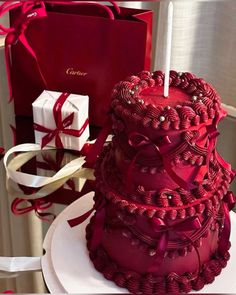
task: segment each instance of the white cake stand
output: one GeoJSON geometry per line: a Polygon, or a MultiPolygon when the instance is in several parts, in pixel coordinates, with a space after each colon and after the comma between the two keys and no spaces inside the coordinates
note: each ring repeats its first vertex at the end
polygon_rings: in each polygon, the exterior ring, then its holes
{"type": "MultiPolygon", "coordinates": [[[[42,268],[45,281],[51,293],[75,293],[79,294],[84,293],[127,293],[127,289],[120,288],[114,283],[105,279],[102,274],[96,271],[89,258],[86,246],[85,233],[85,228],[89,219],[82,224],[73,228],[68,225],[67,220],[82,214],[92,208],[93,202],[93,194],[91,193],[74,202],[61,213],[52,224],[47,233],[44,243],[44,248],[46,252],[42,259],[42,268]]],[[[234,293],[236,290],[236,280],[232,278],[236,272],[236,251],[232,250],[234,245],[236,245],[236,235],[232,234],[231,239],[232,246],[230,251],[231,257],[226,268],[222,270],[221,274],[217,277],[213,283],[205,286],[199,293],[234,293]]],[[[233,234],[236,228],[236,213],[231,213],[232,229],[233,234]]]]}

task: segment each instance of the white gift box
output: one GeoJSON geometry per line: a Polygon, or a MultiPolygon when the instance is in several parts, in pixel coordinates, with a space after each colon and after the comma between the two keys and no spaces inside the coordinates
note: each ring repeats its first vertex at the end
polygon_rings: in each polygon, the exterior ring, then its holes
{"type": "Polygon", "coordinates": [[[61,97],[62,93],[53,91],[44,90],[38,98],[34,101],[32,105],[33,109],[34,124],[49,130],[49,131],[42,132],[40,128],[36,128],[35,133],[35,142],[42,145],[42,140],[48,135],[53,139],[46,144],[49,146],[57,146],[56,142],[56,138],[55,133],[60,139],[64,149],[81,150],[83,146],[89,137],[88,111],[89,97],[87,96],[75,94],[69,94],[62,106],[60,111],[61,115],[62,121],[69,117],[74,112],[73,122],[68,126],[67,126],[62,130],[58,129],[54,116],[53,110],[55,105],[58,101],[59,97],[61,97]],[[80,136],[71,135],[65,133],[70,130],[74,130],[78,132],[76,133],[81,133],[80,136]]]}
{"type": "MultiPolygon", "coordinates": [[[[78,157],[77,155],[74,155],[68,152],[64,152],[62,156],[62,162],[61,160],[58,164],[57,159],[56,155],[58,151],[53,150],[49,150],[47,151],[37,155],[36,158],[37,175],[42,176],[52,177],[58,170],[78,157]]],[[[86,181],[86,179],[81,178],[77,177],[73,177],[71,178],[70,179],[70,183],[69,181],[63,185],[63,188],[69,190],[73,190],[80,193],[86,181]],[[73,188],[69,185],[73,182],[73,188]]]]}

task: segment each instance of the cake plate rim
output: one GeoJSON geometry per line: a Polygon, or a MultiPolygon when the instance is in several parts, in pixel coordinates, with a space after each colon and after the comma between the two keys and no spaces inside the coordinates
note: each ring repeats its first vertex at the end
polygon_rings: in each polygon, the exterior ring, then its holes
{"type": "MultiPolygon", "coordinates": [[[[93,204],[93,192],[85,195],[72,203],[60,213],[51,225],[45,237],[43,245],[46,254],[42,258],[42,270],[46,285],[51,293],[78,293],[76,294],[91,293],[97,294],[114,293],[127,293],[126,289],[118,287],[115,283],[104,278],[102,274],[97,271],[90,260],[86,245],[85,232],[85,228],[91,218],[89,218],[83,223],[75,227],[71,228],[67,222],[67,220],[82,214],[92,208],[93,204]],[[77,261],[86,264],[85,268],[83,264],[83,273],[78,273],[77,261]],[[83,256],[75,251],[83,249],[83,256]],[[67,255],[60,255],[63,250],[67,255]],[[67,267],[62,269],[62,265],[67,267]],[[70,252],[72,256],[68,255],[70,252]],[[75,270],[77,273],[73,274],[75,270]],[[66,235],[67,239],[64,238],[66,235]]],[[[232,251],[233,247],[232,245],[230,251],[231,257],[226,266],[212,284],[206,285],[198,293],[234,293],[236,289],[236,281],[233,287],[233,279],[229,282],[225,281],[230,273],[236,272],[236,265],[233,267],[233,262],[236,258],[236,252],[232,251]],[[217,288],[224,285],[227,290],[217,288]]],[[[231,232],[236,231],[236,214],[231,212],[231,223],[232,225],[231,232]]],[[[232,234],[231,239],[231,244],[236,246],[236,239],[232,234]]]]}

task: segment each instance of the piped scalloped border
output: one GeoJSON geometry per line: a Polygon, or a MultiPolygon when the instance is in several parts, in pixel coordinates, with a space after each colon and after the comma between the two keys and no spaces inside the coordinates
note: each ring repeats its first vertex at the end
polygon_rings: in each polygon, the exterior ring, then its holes
{"type": "Polygon", "coordinates": [[[160,86],[164,85],[164,73],[160,71],[152,73],[144,71],[135,76],[129,77],[125,80],[118,83],[114,88],[112,94],[112,101],[111,105],[112,109],[117,116],[134,122],[139,123],[146,127],[152,127],[155,129],[160,129],[167,130],[172,129],[176,130],[183,129],[187,129],[192,126],[196,126],[214,119],[218,115],[227,113],[220,107],[220,97],[212,86],[200,78],[196,78],[193,74],[187,72],[185,73],[178,73],[175,71],[170,71],[170,86],[177,87],[183,90],[192,97],[190,101],[174,107],[164,106],[166,107],[150,105],[152,104],[145,105],[144,101],[139,96],[140,92],[149,87],[160,86]]]}
{"type": "MultiPolygon", "coordinates": [[[[192,200],[191,202],[187,202],[187,204],[179,206],[171,206],[168,202],[168,206],[162,207],[146,204],[142,204],[134,202],[130,199],[129,200],[125,199],[122,195],[118,193],[107,184],[104,181],[103,176],[101,170],[102,165],[101,165],[104,160],[110,147],[105,147],[96,163],[95,174],[97,182],[97,188],[106,198],[108,200],[117,206],[117,208],[124,210],[129,213],[142,215],[151,218],[155,217],[160,218],[168,218],[174,220],[179,218],[183,219],[187,217],[191,217],[197,214],[202,214],[206,210],[210,210],[219,204],[223,198],[227,193],[229,185],[231,179],[227,172],[227,171],[222,170],[223,173],[222,180],[219,184],[218,188],[214,189],[205,196],[200,194],[200,191],[198,190],[199,195],[192,200]]],[[[181,196],[181,200],[184,204],[184,197],[180,195],[181,196]]],[[[114,181],[118,181],[116,176],[113,180],[114,181]]],[[[108,155],[108,159],[110,162],[110,158],[108,155]]],[[[114,165],[112,165],[112,169],[114,169],[114,165]]],[[[107,172],[107,166],[106,169],[107,172]]]]}
{"type": "Polygon", "coordinates": [[[161,277],[155,277],[152,273],[140,274],[136,272],[122,269],[110,258],[101,245],[94,251],[91,250],[90,241],[92,234],[92,226],[94,219],[92,218],[89,225],[86,228],[86,236],[89,253],[90,258],[97,270],[103,274],[105,278],[114,282],[120,287],[127,288],[131,293],[138,294],[176,293],[174,294],[182,293],[187,293],[193,290],[199,290],[203,288],[205,284],[208,284],[213,282],[216,276],[220,274],[222,269],[226,266],[230,256],[229,252],[227,251],[223,258],[216,253],[212,259],[202,265],[202,269],[198,278],[194,279],[195,275],[190,273],[185,274],[180,276],[175,273],[170,273],[169,275],[161,277]]]}

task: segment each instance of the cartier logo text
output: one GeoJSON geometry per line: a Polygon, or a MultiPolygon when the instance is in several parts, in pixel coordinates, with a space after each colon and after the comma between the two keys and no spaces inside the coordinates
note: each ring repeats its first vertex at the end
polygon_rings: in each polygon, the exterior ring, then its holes
{"type": "Polygon", "coordinates": [[[67,68],[66,73],[67,75],[78,76],[85,76],[89,73],[83,72],[78,70],[73,68],[74,67],[69,67],[71,68],[67,68]]]}

